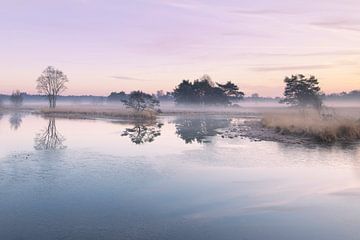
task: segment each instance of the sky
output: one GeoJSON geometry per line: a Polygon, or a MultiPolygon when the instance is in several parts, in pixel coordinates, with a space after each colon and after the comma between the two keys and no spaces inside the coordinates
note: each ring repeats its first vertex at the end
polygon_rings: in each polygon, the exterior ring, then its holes
{"type": "Polygon", "coordinates": [[[360,3],[356,0],[163,0],[0,0],[0,93],[10,93],[16,89],[30,93],[36,93],[36,79],[47,66],[54,66],[64,72],[70,80],[65,95],[107,95],[113,91],[121,91],[142,90],[148,92],[159,90],[171,91],[183,79],[194,80],[207,73],[216,82],[233,81],[248,95],[258,93],[263,96],[280,96],[283,91],[283,79],[287,76],[294,74],[314,75],[319,79],[322,90],[326,93],[348,91],[360,88],[360,3]]]}

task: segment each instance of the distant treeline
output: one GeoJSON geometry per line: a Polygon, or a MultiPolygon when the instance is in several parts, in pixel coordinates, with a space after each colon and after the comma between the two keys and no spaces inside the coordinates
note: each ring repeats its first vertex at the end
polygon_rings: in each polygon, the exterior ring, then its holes
{"type": "MultiPolygon", "coordinates": [[[[58,100],[62,102],[77,103],[90,103],[99,104],[108,102],[113,103],[119,103],[124,100],[127,100],[130,94],[123,91],[118,92],[113,92],[108,96],[103,96],[83,95],[77,96],[73,95],[67,96],[59,96],[58,100]]],[[[352,90],[354,91],[346,92],[327,94],[322,95],[323,100],[335,100],[339,101],[354,100],[360,100],[360,90],[352,90]]],[[[241,101],[258,102],[279,102],[281,98],[279,97],[263,97],[256,93],[249,96],[244,96],[241,101]]],[[[161,102],[175,102],[174,92],[165,92],[160,90],[155,94],[152,95],[156,98],[161,102]]],[[[25,93],[21,93],[24,102],[40,102],[47,101],[47,97],[43,95],[33,95],[25,93]]],[[[0,94],[0,101],[5,102],[10,101],[11,95],[0,94]]]]}
{"type": "Polygon", "coordinates": [[[334,93],[327,95],[323,96],[328,100],[359,100],[360,98],[360,90],[355,90],[348,92],[334,93]]]}
{"type": "Polygon", "coordinates": [[[245,94],[241,91],[240,91],[238,86],[230,81],[223,84],[213,82],[209,75],[205,75],[199,79],[192,81],[188,80],[184,80],[175,88],[173,93],[174,99],[177,104],[189,104],[212,105],[229,105],[233,102],[237,101],[242,100],[245,94]]]}
{"type": "MultiPolygon", "coordinates": [[[[70,102],[74,103],[79,102],[79,103],[84,102],[88,102],[99,103],[103,102],[107,100],[107,97],[102,96],[84,95],[77,96],[73,95],[68,95],[70,96],[58,96],[58,100],[64,102],[70,102]]],[[[43,95],[34,95],[25,93],[21,93],[21,97],[22,97],[24,102],[39,102],[48,101],[48,97],[43,95]]],[[[0,94],[0,101],[9,101],[11,97],[11,95],[0,94]]]]}

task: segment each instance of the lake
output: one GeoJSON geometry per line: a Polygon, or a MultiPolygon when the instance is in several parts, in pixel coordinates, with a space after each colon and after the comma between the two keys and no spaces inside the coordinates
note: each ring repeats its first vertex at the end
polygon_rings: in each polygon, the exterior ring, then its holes
{"type": "Polygon", "coordinates": [[[245,138],[223,138],[218,132],[243,119],[220,116],[164,116],[155,121],[147,122],[119,120],[82,120],[43,118],[39,116],[15,113],[0,116],[0,239],[202,239],[274,239],[279,240],[284,239],[357,239],[360,234],[360,150],[357,144],[339,146],[293,145],[262,141],[255,141],[245,138]]]}

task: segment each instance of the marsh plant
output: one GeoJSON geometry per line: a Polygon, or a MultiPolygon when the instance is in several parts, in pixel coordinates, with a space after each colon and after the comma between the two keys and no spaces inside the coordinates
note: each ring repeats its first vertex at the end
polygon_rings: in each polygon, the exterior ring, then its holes
{"type": "Polygon", "coordinates": [[[320,142],[327,143],[333,143],[339,141],[352,141],[360,139],[360,120],[356,117],[346,117],[341,114],[333,113],[325,117],[313,109],[307,109],[300,112],[295,109],[288,109],[286,112],[282,111],[266,114],[262,120],[262,124],[266,127],[274,129],[277,132],[281,134],[291,134],[311,137],[320,142]]]}

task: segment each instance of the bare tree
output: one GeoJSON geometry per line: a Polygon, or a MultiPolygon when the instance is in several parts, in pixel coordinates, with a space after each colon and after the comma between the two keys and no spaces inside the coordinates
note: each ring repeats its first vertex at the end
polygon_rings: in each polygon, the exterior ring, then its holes
{"type": "Polygon", "coordinates": [[[52,66],[48,66],[37,80],[37,87],[36,87],[39,92],[44,94],[47,95],[49,102],[49,107],[51,108],[55,108],[56,106],[56,102],[58,95],[67,89],[66,84],[69,81],[66,75],[60,70],[56,69],[52,66]]]}

